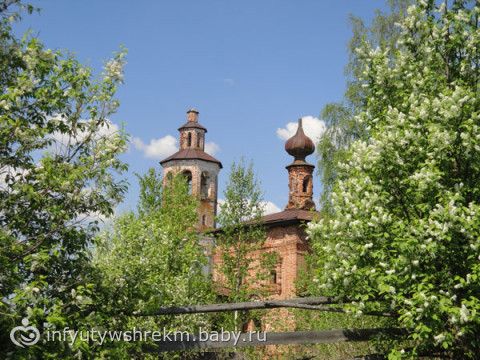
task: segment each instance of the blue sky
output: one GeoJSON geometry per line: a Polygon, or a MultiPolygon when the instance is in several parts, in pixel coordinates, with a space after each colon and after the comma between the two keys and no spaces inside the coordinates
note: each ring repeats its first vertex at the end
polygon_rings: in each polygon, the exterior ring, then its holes
{"type": "MultiPolygon", "coordinates": [[[[35,3],[42,9],[39,15],[26,16],[16,29],[20,33],[30,28],[50,48],[67,49],[75,54],[79,60],[99,71],[105,61],[123,44],[129,50],[125,72],[125,83],[119,90],[120,109],[111,121],[124,124],[128,133],[135,139],[124,159],[130,166],[129,174],[130,190],[121,209],[134,208],[139,189],[133,173],[143,173],[150,167],[160,168],[158,161],[173,145],[170,136],[177,138],[177,129],[185,120],[185,111],[192,106],[200,111],[200,122],[208,128],[207,141],[213,142],[214,156],[224,164],[220,177],[220,197],[226,183],[231,162],[243,158],[252,160],[268,201],[283,209],[288,199],[288,180],[285,166],[292,160],[284,150],[284,137],[295,129],[290,123],[303,116],[310,116],[310,132],[320,132],[322,124],[317,118],[325,103],[341,100],[345,87],[344,67],[348,59],[347,46],[351,33],[348,18],[351,13],[368,20],[373,16],[374,9],[386,6],[383,0],[180,0],[173,1],[52,0],[35,3]]],[[[315,198],[319,197],[321,186],[317,175],[314,185],[315,198]]],[[[308,158],[313,164],[317,161],[313,155],[308,158]]]]}

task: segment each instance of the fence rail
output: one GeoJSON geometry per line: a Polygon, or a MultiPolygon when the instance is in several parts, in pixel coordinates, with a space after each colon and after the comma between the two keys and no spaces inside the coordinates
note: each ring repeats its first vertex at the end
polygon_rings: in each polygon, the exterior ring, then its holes
{"type": "MultiPolygon", "coordinates": [[[[367,341],[380,334],[383,336],[394,337],[406,334],[405,330],[397,328],[370,328],[368,329],[338,329],[318,331],[276,332],[263,333],[261,332],[239,333],[222,331],[223,337],[220,337],[218,333],[216,338],[206,337],[202,338],[201,334],[191,334],[184,332],[174,332],[169,336],[151,344],[145,344],[143,348],[144,352],[158,352],[234,348],[250,346],[284,345],[293,344],[316,344],[351,341],[367,341]]],[[[297,308],[311,310],[334,312],[346,312],[342,308],[328,306],[343,304],[338,299],[331,297],[310,297],[306,298],[297,298],[285,300],[278,300],[256,301],[236,303],[164,307],[148,312],[135,312],[133,316],[148,316],[171,315],[241,311],[281,308],[297,308]]],[[[365,312],[364,315],[387,316],[395,316],[395,314],[380,312],[365,312]]]]}
{"type": "MultiPolygon", "coordinates": [[[[132,314],[135,316],[149,316],[172,315],[204,313],[219,312],[244,311],[260,309],[287,308],[295,308],[320,311],[345,313],[345,310],[337,307],[330,307],[325,305],[338,305],[341,303],[333,297],[309,297],[307,298],[297,298],[286,300],[278,300],[258,301],[222,304],[196,305],[186,306],[162,307],[154,311],[146,312],[136,312],[132,314]]],[[[391,317],[396,315],[385,312],[367,312],[363,315],[369,315],[391,317]]]]}
{"type": "Polygon", "coordinates": [[[221,339],[216,340],[202,339],[199,335],[189,334],[183,334],[182,339],[173,338],[166,341],[158,341],[153,345],[143,345],[143,351],[148,352],[159,352],[180,351],[231,348],[237,348],[254,346],[281,345],[323,344],[326,343],[367,341],[380,334],[392,337],[406,333],[402,329],[390,328],[375,328],[373,329],[343,329],[319,331],[306,331],[290,332],[264,333],[264,337],[249,333],[238,334],[236,338],[230,332],[230,338],[226,340],[226,335],[221,339]]]}

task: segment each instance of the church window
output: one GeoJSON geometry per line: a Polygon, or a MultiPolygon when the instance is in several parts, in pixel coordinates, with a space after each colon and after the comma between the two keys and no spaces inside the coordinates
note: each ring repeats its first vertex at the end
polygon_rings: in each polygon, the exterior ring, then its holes
{"type": "Polygon", "coordinates": [[[208,182],[209,184],[208,173],[206,172],[202,172],[201,177],[201,197],[204,198],[208,198],[208,182]]]}
{"type": "Polygon", "coordinates": [[[273,284],[277,284],[278,278],[277,279],[277,274],[276,270],[272,270],[270,273],[270,282],[273,284]]]}
{"type": "Polygon", "coordinates": [[[310,176],[306,176],[303,180],[302,189],[303,193],[309,192],[308,191],[308,190],[310,183],[310,176]]]}
{"type": "Polygon", "coordinates": [[[186,179],[188,184],[188,188],[189,194],[192,194],[192,173],[189,171],[187,170],[183,172],[182,175],[185,176],[186,179]]]}
{"type": "Polygon", "coordinates": [[[187,146],[190,147],[191,147],[192,139],[192,134],[189,132],[187,136],[187,146]]]}

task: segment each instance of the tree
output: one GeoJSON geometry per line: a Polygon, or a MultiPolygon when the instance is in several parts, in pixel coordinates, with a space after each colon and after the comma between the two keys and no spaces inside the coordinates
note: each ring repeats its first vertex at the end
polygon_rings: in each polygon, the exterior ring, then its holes
{"type": "MultiPolygon", "coordinates": [[[[105,325],[116,329],[121,322],[124,329],[160,329],[165,328],[170,331],[180,331],[197,332],[200,325],[206,330],[209,325],[208,318],[203,315],[188,315],[180,317],[165,317],[137,318],[130,315],[141,312],[147,313],[163,306],[183,305],[209,302],[212,298],[209,279],[201,272],[207,261],[199,242],[199,236],[193,225],[197,222],[198,201],[189,194],[187,182],[181,174],[169,179],[168,186],[162,186],[162,178],[151,168],[146,175],[139,177],[140,185],[140,197],[136,213],[128,212],[115,219],[112,230],[107,230],[98,237],[95,259],[95,264],[104,289],[101,294],[105,297],[97,300],[104,308],[103,313],[112,313],[115,319],[106,319],[105,325]]],[[[141,343],[110,343],[111,348],[105,350],[109,356],[128,357],[142,354],[141,343]]]]}
{"type": "MultiPolygon", "coordinates": [[[[245,167],[243,160],[238,164],[233,163],[230,171],[229,180],[224,195],[224,202],[220,207],[220,211],[217,219],[220,229],[216,238],[216,250],[220,255],[221,261],[216,270],[220,275],[217,284],[223,288],[228,302],[240,302],[263,296],[265,292],[265,281],[269,276],[276,258],[273,253],[260,252],[266,237],[265,230],[260,222],[264,209],[260,187],[259,183],[255,176],[252,163],[245,167]]],[[[246,322],[246,313],[236,313],[232,323],[235,329],[246,322]]]]}
{"type": "Polygon", "coordinates": [[[390,352],[390,359],[441,351],[454,358],[475,358],[479,352],[480,312],[480,187],[478,181],[480,174],[480,101],[479,93],[480,33],[478,25],[479,5],[475,2],[457,1],[436,6],[434,1],[419,1],[417,6],[408,7],[408,15],[400,25],[401,31],[396,48],[374,49],[365,41],[357,51],[364,64],[361,80],[366,97],[365,107],[357,118],[369,131],[369,140],[355,140],[339,168],[338,180],[332,189],[332,217],[311,224],[308,231],[315,244],[315,250],[318,256],[317,278],[320,291],[355,301],[349,308],[359,313],[370,310],[380,310],[394,314],[393,323],[407,329],[406,343],[394,342],[390,352]]]}
{"type": "Polygon", "coordinates": [[[9,338],[10,329],[21,324],[22,318],[26,318],[42,332],[44,322],[54,326],[81,327],[87,317],[83,312],[88,307],[92,288],[88,249],[98,228],[98,217],[111,215],[116,204],[121,200],[126,189],[126,183],[114,174],[121,174],[127,167],[117,158],[126,148],[126,135],[108,120],[119,105],[114,97],[117,87],[123,81],[122,68],[125,62],[123,50],[107,63],[100,79],[94,79],[89,68],[83,66],[70,55],[46,49],[37,37],[26,36],[20,40],[13,35],[11,25],[19,16],[10,5],[21,5],[20,1],[1,1],[0,8],[2,17],[0,23],[0,212],[0,358],[11,352],[18,357],[36,356],[40,358],[57,357],[76,354],[80,349],[40,341],[34,346],[22,348],[14,346],[9,338]]]}
{"type": "MultiPolygon", "coordinates": [[[[349,61],[345,70],[347,77],[347,89],[342,102],[325,104],[321,112],[321,118],[326,122],[326,130],[317,145],[319,159],[317,167],[322,181],[322,194],[323,212],[327,214],[330,207],[330,195],[337,176],[338,166],[346,157],[350,144],[358,139],[367,139],[368,131],[362,123],[358,122],[356,116],[363,110],[366,99],[366,93],[360,80],[364,66],[364,59],[355,51],[365,40],[373,47],[377,46],[381,49],[389,48],[396,48],[396,41],[401,33],[395,24],[401,21],[406,16],[406,9],[413,0],[388,0],[390,13],[377,10],[370,26],[367,26],[361,18],[352,15],[350,21],[352,26],[353,34],[349,44],[349,61]]],[[[389,56],[394,56],[395,52],[390,52],[389,56]]]]}

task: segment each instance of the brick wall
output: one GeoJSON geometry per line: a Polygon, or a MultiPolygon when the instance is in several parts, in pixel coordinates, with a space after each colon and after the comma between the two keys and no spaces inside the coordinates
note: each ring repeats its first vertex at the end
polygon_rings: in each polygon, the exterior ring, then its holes
{"type": "MultiPolygon", "coordinates": [[[[298,225],[280,226],[271,227],[267,231],[267,236],[261,250],[250,253],[252,268],[255,268],[258,263],[262,253],[267,252],[275,252],[279,259],[276,271],[277,284],[253,284],[251,286],[264,286],[271,289],[269,298],[274,299],[288,299],[296,296],[295,282],[300,271],[304,264],[304,257],[309,248],[306,239],[306,235],[299,223],[298,225]]],[[[218,247],[213,254],[213,279],[221,288],[222,277],[218,270],[222,263],[222,255],[218,247]]],[[[254,273],[251,277],[254,278],[254,273]]]]}
{"type": "Polygon", "coordinates": [[[312,177],[314,166],[307,164],[299,165],[298,163],[287,166],[289,174],[289,201],[286,208],[289,209],[300,209],[309,210],[315,207],[313,200],[313,181],[312,177]]]}
{"type": "Polygon", "coordinates": [[[191,182],[192,194],[200,199],[200,205],[198,211],[198,221],[197,228],[201,231],[206,229],[215,227],[215,221],[217,201],[218,181],[218,176],[220,169],[218,164],[200,160],[190,159],[192,160],[176,160],[164,165],[164,179],[166,179],[169,173],[175,174],[188,171],[192,174],[192,178],[191,182]],[[201,180],[202,178],[202,173],[208,174],[208,181],[206,182],[207,190],[202,192],[201,180]],[[205,215],[205,222],[202,220],[205,215]],[[202,195],[206,193],[206,197],[202,195]]]}

